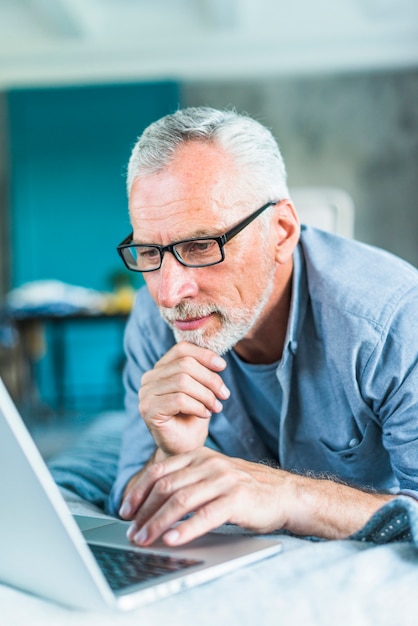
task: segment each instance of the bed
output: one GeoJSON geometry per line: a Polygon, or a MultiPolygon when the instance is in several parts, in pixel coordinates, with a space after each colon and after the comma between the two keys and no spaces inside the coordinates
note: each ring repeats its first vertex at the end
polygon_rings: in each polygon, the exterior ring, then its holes
{"type": "MultiPolygon", "coordinates": [[[[50,626],[131,626],[165,626],[254,625],[267,626],[275,624],[314,626],[340,625],[359,626],[416,626],[418,617],[418,502],[406,496],[400,496],[383,507],[359,533],[349,539],[337,541],[321,541],[282,534],[283,552],[276,556],[229,574],[219,579],[128,613],[94,613],[68,609],[0,584],[0,622],[2,626],[50,626]]],[[[123,413],[111,413],[100,416],[73,447],[50,462],[50,469],[73,513],[104,516],[103,507],[115,474],[120,438],[124,422],[123,413]]],[[[228,532],[245,532],[229,525],[222,530],[228,532]]]]}

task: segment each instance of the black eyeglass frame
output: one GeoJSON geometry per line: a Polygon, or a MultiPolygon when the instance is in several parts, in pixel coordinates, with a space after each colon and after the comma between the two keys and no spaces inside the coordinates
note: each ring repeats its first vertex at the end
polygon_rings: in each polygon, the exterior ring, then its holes
{"type": "Polygon", "coordinates": [[[140,273],[145,273],[155,271],[161,268],[163,257],[165,252],[171,252],[179,263],[186,267],[194,268],[207,267],[221,263],[225,258],[224,245],[237,235],[263,212],[268,208],[276,204],[281,201],[270,201],[252,213],[237,224],[224,234],[219,236],[206,236],[180,240],[164,246],[156,244],[136,244],[132,242],[133,230],[117,247],[117,251],[128,270],[140,273]],[[195,241],[216,241],[220,249],[221,257],[218,261],[211,262],[206,264],[189,264],[184,261],[176,250],[176,246],[195,241]],[[160,255],[160,262],[158,266],[154,268],[145,270],[135,269],[129,266],[123,255],[123,250],[128,248],[154,248],[158,250],[160,255]]]}

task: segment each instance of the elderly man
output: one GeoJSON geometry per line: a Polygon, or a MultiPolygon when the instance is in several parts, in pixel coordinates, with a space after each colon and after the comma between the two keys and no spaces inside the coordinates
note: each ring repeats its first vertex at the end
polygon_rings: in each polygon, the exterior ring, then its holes
{"type": "Polygon", "coordinates": [[[418,495],[418,271],[388,253],[300,225],[286,185],[286,171],[277,143],[268,130],[250,117],[204,108],[183,109],[154,123],[142,134],[133,150],[128,169],[129,208],[133,231],[117,248],[128,269],[142,272],[146,285],[139,291],[126,333],[126,408],[130,415],[121,450],[118,474],[110,497],[109,510],[132,522],[127,535],[135,544],[147,546],[160,537],[169,545],[180,545],[228,521],[260,533],[283,529],[297,534],[331,538],[345,537],[359,529],[378,508],[397,494],[418,495]]]}

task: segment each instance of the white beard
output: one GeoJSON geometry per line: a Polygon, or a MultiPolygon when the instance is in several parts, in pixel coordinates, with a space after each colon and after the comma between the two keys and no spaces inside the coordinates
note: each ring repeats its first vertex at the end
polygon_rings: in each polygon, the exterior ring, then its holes
{"type": "Polygon", "coordinates": [[[159,307],[160,313],[164,319],[173,330],[176,341],[186,341],[211,350],[219,355],[223,355],[231,349],[248,334],[258,321],[271,295],[274,283],[273,281],[274,269],[269,274],[263,294],[262,294],[258,303],[250,309],[234,309],[230,310],[213,305],[198,305],[185,301],[172,308],[159,307]],[[215,313],[221,321],[221,328],[211,334],[205,327],[188,331],[182,331],[175,327],[174,320],[183,320],[208,316],[215,313]]]}

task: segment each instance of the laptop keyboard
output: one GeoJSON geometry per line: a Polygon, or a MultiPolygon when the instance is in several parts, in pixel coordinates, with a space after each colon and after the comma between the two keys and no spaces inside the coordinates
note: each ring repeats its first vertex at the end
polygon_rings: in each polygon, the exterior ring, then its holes
{"type": "Polygon", "coordinates": [[[160,577],[170,573],[176,572],[201,563],[201,561],[148,552],[139,552],[132,550],[127,550],[92,544],[88,544],[100,566],[112,590],[117,591],[132,585],[160,577]]]}

